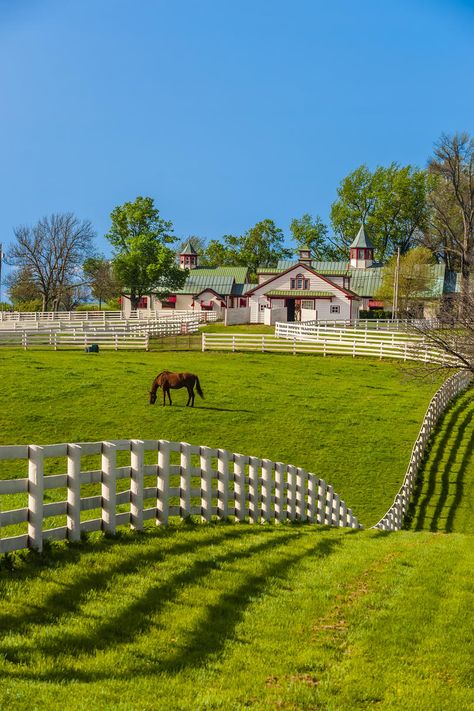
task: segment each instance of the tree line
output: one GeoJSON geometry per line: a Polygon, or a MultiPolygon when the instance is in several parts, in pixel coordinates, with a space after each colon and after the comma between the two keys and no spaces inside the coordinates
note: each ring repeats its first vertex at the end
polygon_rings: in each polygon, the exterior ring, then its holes
{"type": "Polygon", "coordinates": [[[387,263],[399,249],[403,256],[416,249],[416,254],[405,258],[408,264],[442,262],[450,269],[461,273],[461,296],[466,301],[471,291],[470,281],[474,265],[474,140],[466,132],[440,136],[425,169],[393,163],[370,170],[366,165],[360,166],[341,181],[330,214],[331,232],[319,215],[305,214],[289,223],[293,248],[288,248],[283,231],[270,219],[261,220],[241,235],[226,234],[219,240],[206,241],[196,236],[178,240],[174,234],[172,221],[164,220],[151,197],[140,197],[115,208],[111,214],[111,226],[106,236],[114,251],[110,260],[97,253],[94,246],[95,233],[89,220],[81,220],[73,214],[56,214],[39,220],[33,227],[21,226],[14,230],[14,241],[5,259],[15,269],[8,279],[9,296],[16,308],[24,310],[33,307],[43,310],[71,309],[93,298],[101,304],[118,298],[125,290],[131,297],[132,307],[137,307],[141,297],[153,292],[165,297],[183,285],[188,273],[177,266],[176,255],[189,240],[200,255],[201,266],[240,265],[248,267],[253,278],[259,266],[274,267],[279,259],[291,259],[299,248],[308,247],[316,260],[348,260],[348,248],[363,223],[374,245],[376,259],[387,263]]]}

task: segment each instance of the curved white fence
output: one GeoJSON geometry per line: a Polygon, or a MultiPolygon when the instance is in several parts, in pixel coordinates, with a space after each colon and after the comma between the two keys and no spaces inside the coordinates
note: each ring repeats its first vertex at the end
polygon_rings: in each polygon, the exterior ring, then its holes
{"type": "Polygon", "coordinates": [[[417,477],[420,465],[422,461],[429,438],[437,422],[452,400],[468,387],[472,379],[472,375],[462,370],[448,378],[431,400],[426,413],[417,439],[414,445],[403,483],[390,508],[373,528],[384,530],[396,531],[402,528],[404,516],[406,515],[417,477]]]}
{"type": "Polygon", "coordinates": [[[214,516],[222,520],[232,516],[238,523],[247,519],[254,523],[274,521],[296,520],[341,527],[360,528],[358,520],[329,484],[299,467],[213,448],[163,440],[122,440],[118,441],[68,444],[5,446],[0,447],[0,463],[9,460],[24,460],[28,467],[28,478],[0,480],[0,496],[22,494],[28,497],[27,506],[0,512],[0,528],[26,524],[28,532],[0,538],[0,554],[30,547],[41,550],[44,540],[79,540],[81,532],[100,530],[114,533],[118,525],[129,525],[140,531],[145,520],[152,519],[161,525],[166,525],[170,516],[188,517],[195,514],[207,522],[214,516]],[[45,461],[63,457],[65,471],[45,475],[45,461]],[[100,455],[100,469],[86,469],[81,465],[82,458],[100,455]],[[80,488],[92,484],[100,484],[100,494],[84,496],[80,488]],[[45,491],[59,490],[63,500],[45,503],[45,491]],[[63,516],[64,523],[50,527],[44,526],[44,520],[63,516]],[[126,465],[117,466],[117,453],[127,459],[126,465]],[[95,511],[95,516],[84,521],[83,512],[95,511]],[[155,463],[146,463],[150,455],[155,463]]]}

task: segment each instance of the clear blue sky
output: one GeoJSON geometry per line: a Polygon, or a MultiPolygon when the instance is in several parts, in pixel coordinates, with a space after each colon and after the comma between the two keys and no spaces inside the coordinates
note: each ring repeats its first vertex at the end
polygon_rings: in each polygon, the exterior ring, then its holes
{"type": "Polygon", "coordinates": [[[0,240],[7,246],[15,226],[32,223],[50,212],[72,211],[91,220],[98,234],[98,250],[110,253],[104,238],[112,208],[139,195],[152,195],[164,218],[172,220],[178,237],[195,234],[211,240],[227,233],[239,234],[260,219],[271,218],[287,232],[290,219],[307,211],[327,219],[340,180],[364,161],[371,167],[393,161],[424,166],[439,134],[463,129],[474,135],[474,1],[447,0],[360,0],[103,0],[0,0],[0,160],[0,240]]]}

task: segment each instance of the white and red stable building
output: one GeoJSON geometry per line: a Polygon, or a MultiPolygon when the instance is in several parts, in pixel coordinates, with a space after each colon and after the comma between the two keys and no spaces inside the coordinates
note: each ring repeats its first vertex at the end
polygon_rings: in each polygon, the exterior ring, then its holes
{"type": "Polygon", "coordinates": [[[350,277],[345,273],[333,275],[329,278],[318,273],[310,266],[311,256],[306,257],[306,250],[301,250],[299,262],[269,278],[265,275],[260,275],[259,278],[266,277],[257,285],[245,293],[249,303],[251,323],[263,323],[272,324],[278,321],[337,320],[357,319],[360,306],[360,297],[350,290],[350,277]]]}

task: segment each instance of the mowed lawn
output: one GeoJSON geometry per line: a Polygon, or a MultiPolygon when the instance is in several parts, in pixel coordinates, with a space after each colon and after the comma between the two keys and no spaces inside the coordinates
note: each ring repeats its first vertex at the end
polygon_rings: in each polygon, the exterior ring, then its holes
{"type": "MultiPolygon", "coordinates": [[[[386,512],[399,488],[427,405],[438,384],[410,379],[395,362],[332,357],[232,353],[170,352],[102,352],[98,355],[72,351],[2,351],[0,355],[2,386],[0,390],[0,444],[38,444],[130,438],[161,438],[217,447],[305,467],[330,483],[365,525],[372,525],[386,512]],[[206,399],[196,397],[195,409],[185,408],[186,391],[172,391],[173,407],[162,407],[161,390],[155,406],[149,406],[148,393],[154,376],[163,369],[194,372],[199,375],[206,399]]],[[[13,464],[0,466],[0,477],[11,476],[15,471],[13,464]]]]}
{"type": "Polygon", "coordinates": [[[212,525],[122,533],[115,540],[96,534],[78,545],[56,544],[42,556],[31,554],[4,559],[0,572],[0,708],[5,711],[118,709],[124,711],[279,709],[341,711],[376,708],[391,711],[468,711],[474,707],[473,649],[474,591],[472,537],[455,534],[332,530],[304,525],[260,526],[212,525]]]}

